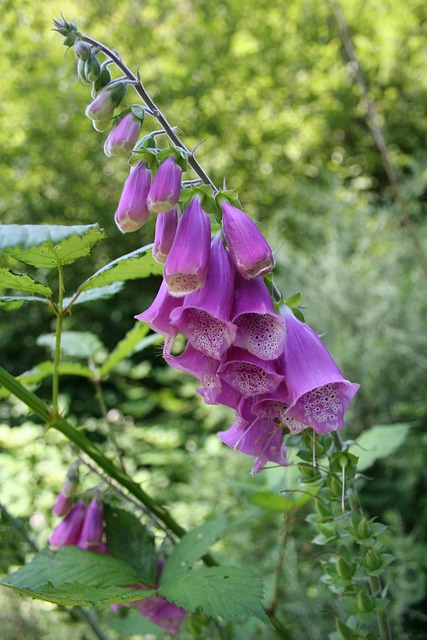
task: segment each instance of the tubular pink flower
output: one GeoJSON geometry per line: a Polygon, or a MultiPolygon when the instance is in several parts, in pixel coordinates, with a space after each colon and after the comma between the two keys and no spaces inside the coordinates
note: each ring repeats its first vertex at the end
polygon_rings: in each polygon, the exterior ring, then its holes
{"type": "Polygon", "coordinates": [[[244,278],[249,279],[263,276],[270,272],[274,267],[275,263],[274,257],[271,249],[264,237],[255,224],[245,213],[224,200],[221,202],[222,216],[222,227],[231,257],[236,268],[244,278]]]}
{"type": "Polygon", "coordinates": [[[230,347],[218,369],[218,374],[220,378],[225,380],[230,386],[241,393],[243,397],[249,397],[274,392],[285,377],[277,373],[275,363],[275,361],[268,361],[262,360],[250,353],[238,347],[230,347]]]}
{"type": "Polygon", "coordinates": [[[222,243],[221,236],[217,235],[211,243],[210,260],[205,286],[197,291],[186,296],[183,306],[172,311],[171,316],[171,323],[186,336],[193,347],[207,356],[220,360],[235,338],[236,332],[236,326],[229,321],[233,297],[233,287],[234,275],[229,256],[222,243]]]}
{"type": "Polygon", "coordinates": [[[173,155],[169,155],[164,162],[160,165],[154,178],[148,195],[147,202],[149,210],[158,213],[168,211],[178,203],[181,190],[181,185],[182,169],[177,165],[173,155]]]}
{"type": "Polygon", "coordinates": [[[68,514],[55,529],[49,539],[50,546],[54,549],[68,545],[76,545],[79,539],[86,511],[86,506],[82,500],[79,500],[74,506],[68,514]]]}
{"type": "Polygon", "coordinates": [[[148,217],[149,213],[146,203],[147,196],[151,181],[151,172],[143,162],[139,162],[136,166],[131,167],[129,175],[125,182],[122,193],[115,216],[115,221],[118,227],[123,233],[132,232],[142,227],[148,217]]]}
{"type": "Polygon", "coordinates": [[[177,633],[183,621],[188,615],[185,610],[170,602],[160,596],[152,596],[132,603],[139,611],[141,615],[146,617],[151,621],[166,631],[173,634],[177,633]]]}
{"type": "Polygon", "coordinates": [[[97,550],[102,545],[103,533],[103,508],[97,498],[93,498],[89,504],[86,511],[80,535],[77,544],[80,548],[90,550],[97,550]]]}
{"type": "Polygon", "coordinates": [[[281,312],[286,320],[286,339],[282,365],[287,385],[291,398],[290,406],[286,413],[286,417],[291,420],[289,426],[302,431],[303,425],[310,427],[319,433],[325,433],[337,430],[344,426],[344,414],[360,386],[344,379],[335,362],[320,339],[311,328],[298,320],[286,305],[281,312]]]}
{"type": "Polygon", "coordinates": [[[154,243],[152,253],[155,260],[159,263],[164,263],[166,260],[171,248],[175,235],[179,219],[179,208],[176,206],[168,211],[160,213],[157,216],[155,230],[154,243]]]}
{"type": "Polygon", "coordinates": [[[180,218],[174,240],[164,267],[164,277],[168,285],[170,294],[178,297],[186,295],[201,288],[205,285],[209,263],[210,251],[210,221],[208,216],[201,207],[200,199],[196,196],[192,200],[180,218]]]}
{"type": "Polygon", "coordinates": [[[261,471],[265,464],[269,461],[282,465],[287,465],[286,454],[286,448],[283,442],[283,428],[275,424],[272,419],[255,417],[251,424],[247,426],[247,423],[236,420],[230,429],[218,433],[219,438],[226,444],[238,451],[254,456],[255,459],[252,473],[257,473],[261,471]]]}
{"type": "Polygon", "coordinates": [[[183,304],[183,299],[174,297],[170,295],[166,282],[163,280],[157,295],[150,307],[145,311],[134,317],[141,322],[146,322],[153,331],[161,334],[167,337],[175,337],[178,332],[175,326],[170,323],[170,315],[173,310],[183,304]]]}
{"type": "Polygon", "coordinates": [[[275,313],[269,291],[263,280],[259,278],[248,280],[236,273],[233,311],[231,317],[233,322],[237,327],[237,333],[233,345],[246,349],[251,353],[263,360],[273,360],[278,358],[283,351],[285,340],[285,320],[275,313]]]}
{"type": "Polygon", "coordinates": [[[132,150],[138,139],[141,127],[141,120],[131,112],[123,117],[117,125],[113,126],[104,144],[104,152],[109,157],[113,156],[128,155],[132,150]]]}
{"type": "Polygon", "coordinates": [[[73,498],[65,495],[61,489],[58,495],[54,506],[52,510],[52,513],[57,516],[62,517],[66,516],[69,512],[73,504],[73,498]]]}
{"type": "Polygon", "coordinates": [[[195,349],[189,342],[182,354],[175,356],[171,355],[172,339],[165,340],[163,356],[166,362],[172,367],[190,374],[197,378],[203,384],[203,389],[197,391],[204,397],[206,404],[215,404],[218,396],[222,389],[221,382],[216,374],[219,364],[218,360],[203,354],[202,351],[195,349]]]}

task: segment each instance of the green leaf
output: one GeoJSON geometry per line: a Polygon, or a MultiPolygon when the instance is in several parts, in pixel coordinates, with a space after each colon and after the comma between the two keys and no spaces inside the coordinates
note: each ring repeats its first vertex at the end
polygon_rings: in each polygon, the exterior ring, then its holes
{"type": "Polygon", "coordinates": [[[119,281],[125,281],[134,279],[145,278],[151,275],[161,275],[163,270],[163,266],[157,263],[152,256],[151,250],[152,246],[151,244],[120,257],[102,268],[80,285],[79,290],[84,291],[113,283],[119,281]]]}
{"type": "Polygon", "coordinates": [[[72,307],[76,304],[82,304],[102,299],[107,299],[115,295],[123,288],[124,284],[123,282],[114,282],[112,284],[92,289],[88,291],[78,292],[74,296],[68,297],[63,300],[63,309],[67,308],[72,301],[72,307]]]}
{"type": "Polygon", "coordinates": [[[189,611],[195,611],[199,609],[208,616],[214,617],[219,616],[226,620],[232,620],[255,615],[266,623],[270,624],[262,606],[263,590],[263,585],[253,570],[249,568],[242,568],[218,566],[202,568],[182,572],[162,581],[159,591],[160,595],[189,611]]]}
{"type": "Polygon", "coordinates": [[[290,296],[285,302],[285,304],[291,308],[297,307],[297,306],[301,304],[302,300],[302,296],[299,292],[290,296]]]}
{"type": "MultiPolygon", "coordinates": [[[[61,350],[64,355],[71,357],[82,358],[86,359],[92,357],[103,348],[103,344],[97,336],[90,332],[67,331],[63,331],[61,335],[61,350]]],[[[44,334],[38,337],[36,342],[40,346],[45,346],[53,351],[55,347],[55,334],[44,334]]]]}
{"type": "Polygon", "coordinates": [[[124,561],[132,567],[139,581],[150,587],[157,583],[157,563],[154,542],[154,538],[135,516],[127,511],[107,506],[104,511],[108,550],[116,557],[124,561]]]}
{"type": "Polygon", "coordinates": [[[5,578],[0,583],[18,593],[28,595],[34,598],[71,606],[81,605],[85,606],[128,602],[152,595],[152,591],[139,590],[126,587],[138,582],[136,574],[130,566],[112,555],[83,550],[73,546],[66,546],[55,552],[45,549],[36,554],[30,562],[5,578]]]}
{"type": "Polygon", "coordinates": [[[385,458],[393,454],[404,442],[409,430],[410,425],[405,423],[398,423],[389,425],[380,425],[374,426],[368,430],[361,433],[356,442],[358,446],[354,445],[351,446],[351,452],[359,457],[357,465],[358,471],[364,471],[373,465],[375,461],[385,458]]]}
{"type": "Polygon", "coordinates": [[[45,304],[49,304],[48,298],[42,298],[34,296],[2,296],[0,299],[0,305],[4,310],[8,311],[12,311],[18,309],[26,302],[40,302],[45,304]]]}
{"type": "Polygon", "coordinates": [[[8,255],[27,264],[40,268],[56,268],[59,262],[64,265],[72,263],[81,257],[90,255],[93,246],[105,236],[104,231],[100,229],[98,224],[91,225],[68,226],[52,225],[0,225],[0,251],[4,251],[8,255]]]}
{"type": "Polygon", "coordinates": [[[12,272],[10,269],[4,268],[0,268],[0,288],[11,288],[20,291],[26,291],[35,294],[40,294],[45,296],[49,296],[52,294],[52,290],[47,286],[34,279],[27,274],[17,273],[12,272]]]}
{"type": "Polygon", "coordinates": [[[270,492],[256,492],[251,496],[250,500],[252,504],[262,507],[273,512],[284,513],[300,507],[307,503],[312,497],[306,493],[296,494],[292,494],[292,497],[286,497],[270,492]]]}
{"type": "Polygon", "coordinates": [[[178,572],[186,569],[192,564],[198,560],[206,553],[208,549],[221,535],[225,529],[227,522],[226,517],[221,517],[214,520],[210,520],[200,527],[184,535],[181,539],[178,545],[175,546],[171,554],[167,560],[163,569],[162,580],[166,580],[178,572]]]}

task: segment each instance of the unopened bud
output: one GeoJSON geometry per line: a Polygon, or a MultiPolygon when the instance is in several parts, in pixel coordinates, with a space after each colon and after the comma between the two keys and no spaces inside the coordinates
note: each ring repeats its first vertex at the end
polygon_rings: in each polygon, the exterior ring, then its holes
{"type": "Polygon", "coordinates": [[[75,40],[74,45],[74,52],[77,57],[83,61],[84,61],[88,60],[91,54],[91,46],[87,43],[81,40],[75,40]]]}
{"type": "Polygon", "coordinates": [[[90,85],[91,84],[88,80],[85,74],[84,67],[85,69],[85,63],[82,59],[78,59],[77,64],[77,70],[78,76],[81,82],[86,85],[90,85]]]}
{"type": "Polygon", "coordinates": [[[338,573],[342,578],[347,579],[351,578],[353,576],[354,572],[354,567],[352,563],[348,561],[344,558],[340,556],[338,559],[337,564],[337,569],[338,573]]]}
{"type": "Polygon", "coordinates": [[[91,103],[87,107],[85,112],[86,116],[95,121],[104,121],[112,118],[115,109],[122,101],[126,93],[127,85],[125,82],[114,82],[101,91],[91,103]]]}
{"type": "Polygon", "coordinates": [[[168,211],[178,203],[181,189],[181,179],[182,173],[181,168],[177,165],[173,155],[169,155],[160,166],[153,180],[147,200],[149,210],[158,213],[168,211]]]}
{"type": "Polygon", "coordinates": [[[139,136],[141,125],[141,120],[135,116],[131,111],[123,117],[118,124],[113,126],[104,144],[104,151],[107,156],[128,155],[132,150],[139,136]]]}
{"type": "Polygon", "coordinates": [[[91,82],[96,82],[100,75],[101,71],[101,67],[99,62],[96,56],[90,56],[85,62],[84,72],[87,79],[91,82]]]}
{"type": "Polygon", "coordinates": [[[86,511],[77,546],[84,549],[90,549],[94,550],[102,544],[103,532],[103,511],[102,504],[98,501],[97,497],[94,497],[89,504],[86,511]]]}
{"type": "Polygon", "coordinates": [[[139,162],[136,166],[132,167],[123,188],[122,194],[115,215],[115,221],[119,229],[124,233],[135,231],[143,226],[149,214],[146,202],[147,195],[151,184],[151,172],[144,163],[139,162]]]}
{"type": "Polygon", "coordinates": [[[357,533],[359,538],[363,539],[367,539],[371,537],[372,533],[372,529],[369,523],[366,518],[362,518],[362,519],[357,528],[357,533]]]}
{"type": "Polygon", "coordinates": [[[172,245],[175,235],[179,218],[179,212],[178,207],[175,207],[169,211],[164,212],[157,215],[153,248],[152,253],[155,260],[159,263],[164,263],[166,260],[172,245]]]}
{"type": "Polygon", "coordinates": [[[361,589],[357,595],[357,608],[360,612],[365,613],[371,612],[375,605],[375,604],[371,596],[367,594],[365,590],[361,589]]]}
{"type": "Polygon", "coordinates": [[[107,85],[111,82],[111,74],[107,66],[103,64],[101,68],[100,74],[98,78],[94,83],[93,87],[96,94],[100,91],[107,85]]]}

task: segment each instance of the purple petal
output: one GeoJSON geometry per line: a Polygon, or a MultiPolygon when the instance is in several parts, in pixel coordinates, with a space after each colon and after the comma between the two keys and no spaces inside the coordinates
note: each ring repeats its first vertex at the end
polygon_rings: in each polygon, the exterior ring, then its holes
{"type": "Polygon", "coordinates": [[[168,211],[178,203],[181,189],[181,181],[182,173],[181,168],[177,165],[174,157],[170,154],[159,167],[152,183],[147,199],[147,203],[149,210],[158,213],[168,211]]]}
{"type": "Polygon", "coordinates": [[[152,330],[163,335],[173,337],[177,336],[177,330],[170,322],[170,316],[172,311],[183,304],[183,300],[170,295],[168,287],[165,281],[163,280],[157,295],[151,306],[145,311],[134,317],[142,322],[146,322],[152,330]]]}
{"type": "Polygon", "coordinates": [[[282,381],[284,377],[276,372],[275,366],[275,362],[262,360],[250,353],[237,347],[230,347],[225,357],[218,370],[218,375],[222,378],[232,387],[241,393],[243,397],[247,397],[274,392],[282,381]]]}
{"type": "Polygon", "coordinates": [[[175,235],[179,218],[179,211],[178,207],[175,207],[171,210],[157,214],[154,242],[152,253],[155,260],[159,263],[164,263],[166,260],[171,248],[175,235]]]}

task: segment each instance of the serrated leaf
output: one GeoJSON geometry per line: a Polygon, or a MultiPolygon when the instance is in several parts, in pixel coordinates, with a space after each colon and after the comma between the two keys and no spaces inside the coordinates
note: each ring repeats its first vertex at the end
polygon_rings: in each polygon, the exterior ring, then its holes
{"type": "Polygon", "coordinates": [[[214,520],[210,520],[200,527],[184,535],[178,544],[174,548],[171,554],[168,558],[163,569],[162,580],[166,580],[178,572],[186,569],[204,555],[212,544],[219,538],[225,529],[227,521],[225,517],[221,517],[214,520]]]}
{"type": "Polygon", "coordinates": [[[110,353],[107,359],[101,367],[100,372],[101,377],[105,377],[122,361],[133,353],[134,353],[137,346],[143,339],[148,334],[149,328],[147,324],[139,322],[137,322],[133,328],[127,332],[123,339],[117,344],[115,349],[110,353]]]}
{"type": "Polygon", "coordinates": [[[157,581],[157,563],[154,542],[154,538],[136,517],[128,511],[107,506],[104,510],[105,523],[108,549],[114,556],[124,561],[132,567],[140,582],[152,587],[157,581]]]}
{"type": "Polygon", "coordinates": [[[356,440],[357,445],[351,445],[351,452],[359,457],[357,465],[358,471],[364,471],[373,465],[375,461],[388,457],[396,451],[404,442],[410,428],[410,424],[400,423],[388,425],[380,425],[374,426],[361,434],[356,440]]]}
{"type": "Polygon", "coordinates": [[[134,279],[145,278],[151,275],[161,275],[163,270],[163,266],[157,263],[152,256],[151,250],[153,245],[151,244],[120,257],[102,268],[80,285],[79,291],[84,291],[114,283],[120,281],[125,281],[134,279]]]}
{"type": "Polygon", "coordinates": [[[67,546],[55,551],[45,549],[36,554],[30,562],[2,580],[0,584],[22,594],[60,604],[74,606],[79,605],[88,606],[130,602],[152,594],[152,591],[143,591],[127,587],[138,582],[137,577],[131,567],[119,559],[107,554],[83,550],[73,546],[67,546]]]}
{"type": "Polygon", "coordinates": [[[262,606],[263,590],[263,585],[253,570],[249,568],[242,568],[218,566],[219,567],[208,567],[182,572],[161,583],[159,594],[186,610],[193,612],[199,609],[208,616],[214,617],[219,616],[226,620],[233,620],[246,617],[255,616],[263,620],[266,624],[270,624],[262,606]]]}
{"type": "MultiPolygon", "coordinates": [[[[94,334],[90,332],[67,331],[63,331],[61,335],[61,351],[66,356],[86,359],[92,357],[104,347],[99,338],[94,334]]],[[[48,348],[54,351],[56,338],[55,334],[43,334],[37,338],[37,344],[48,348]]]]}
{"type": "Polygon", "coordinates": [[[93,246],[106,235],[97,223],[92,225],[65,226],[57,225],[0,225],[0,251],[4,251],[8,255],[27,264],[40,268],[56,268],[59,262],[63,265],[70,264],[82,257],[90,255],[93,246]]]}
{"type": "Polygon", "coordinates": [[[40,294],[45,296],[49,296],[52,294],[52,290],[46,285],[36,280],[27,274],[19,273],[15,273],[7,268],[0,268],[0,288],[11,288],[17,291],[26,291],[35,294],[40,294]]]}
{"type": "Polygon", "coordinates": [[[76,304],[82,304],[102,299],[107,299],[115,295],[123,288],[124,284],[123,282],[115,282],[111,284],[86,291],[79,292],[73,296],[65,298],[63,301],[63,309],[66,309],[72,301],[72,307],[76,304]]]}
{"type": "Polygon", "coordinates": [[[49,304],[48,298],[42,298],[35,296],[2,296],[0,299],[0,305],[4,310],[8,311],[12,311],[18,309],[26,302],[40,302],[45,304],[49,304]]]}

